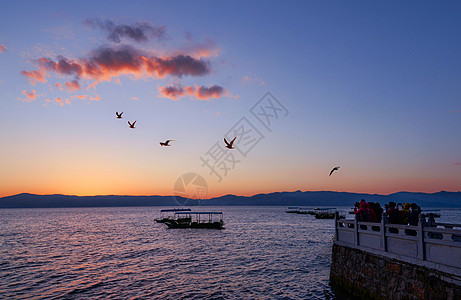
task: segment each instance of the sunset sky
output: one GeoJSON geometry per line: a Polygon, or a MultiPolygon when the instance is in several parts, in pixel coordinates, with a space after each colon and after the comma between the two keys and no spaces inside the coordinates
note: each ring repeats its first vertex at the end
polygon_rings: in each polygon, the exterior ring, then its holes
{"type": "Polygon", "coordinates": [[[227,194],[248,195],[280,191],[321,190],[388,194],[399,191],[431,192],[461,190],[461,2],[456,1],[154,1],[0,1],[0,197],[21,193],[91,195],[121,194],[142,195],[171,195],[177,178],[187,173],[197,173],[207,181],[209,198],[227,194]],[[223,138],[234,138],[236,149],[226,150],[223,138]],[[171,147],[160,147],[159,142],[172,138],[171,147]],[[130,129],[127,123],[136,121],[136,129],[130,129]],[[115,112],[122,112],[124,118],[116,119],[115,112]],[[334,165],[341,168],[328,176],[334,165]]]}

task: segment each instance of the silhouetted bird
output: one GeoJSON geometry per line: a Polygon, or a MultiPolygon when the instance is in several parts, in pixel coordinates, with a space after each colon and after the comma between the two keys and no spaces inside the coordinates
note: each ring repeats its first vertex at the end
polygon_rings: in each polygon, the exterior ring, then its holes
{"type": "Polygon", "coordinates": [[[130,121],[128,121],[129,127],[134,129],[135,127],[135,125],[137,121],[137,120],[133,122],[135,123],[130,123],[130,121]]]}
{"type": "Polygon", "coordinates": [[[337,166],[333,168],[330,173],[329,176],[331,176],[334,171],[339,169],[341,167],[337,166]]]}
{"type": "Polygon", "coordinates": [[[160,145],[163,146],[172,146],[168,143],[175,140],[167,140],[164,142],[160,142],[160,145]]]}
{"type": "Polygon", "coordinates": [[[226,142],[226,148],[230,149],[234,149],[233,144],[236,138],[235,136],[234,139],[229,143],[226,139],[225,137],[224,139],[225,144],[226,142]]]}
{"type": "Polygon", "coordinates": [[[118,119],[121,119],[123,114],[123,112],[120,113],[116,112],[116,115],[118,119]]]}

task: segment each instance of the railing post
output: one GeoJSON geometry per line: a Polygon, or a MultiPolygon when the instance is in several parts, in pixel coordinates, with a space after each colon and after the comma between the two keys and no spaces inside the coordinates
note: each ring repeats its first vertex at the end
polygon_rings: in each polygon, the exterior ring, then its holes
{"type": "Polygon", "coordinates": [[[354,225],[355,243],[357,247],[359,244],[358,226],[358,216],[359,215],[355,214],[354,219],[354,225]]]}
{"type": "Polygon", "coordinates": [[[388,220],[387,213],[383,212],[382,215],[380,227],[381,233],[381,237],[382,247],[384,252],[387,252],[387,248],[386,233],[386,228],[385,224],[387,224],[388,220]]]}
{"type": "Polygon", "coordinates": [[[423,229],[426,224],[425,218],[423,214],[420,214],[419,216],[418,229],[418,258],[422,260],[426,260],[425,252],[424,235],[424,229],[423,229]]]}
{"type": "Polygon", "coordinates": [[[334,217],[335,231],[335,242],[338,241],[338,224],[337,222],[339,218],[339,214],[338,211],[335,211],[334,217]]]}
{"type": "Polygon", "coordinates": [[[430,213],[428,215],[428,226],[431,227],[436,227],[435,221],[434,214],[430,213]]]}

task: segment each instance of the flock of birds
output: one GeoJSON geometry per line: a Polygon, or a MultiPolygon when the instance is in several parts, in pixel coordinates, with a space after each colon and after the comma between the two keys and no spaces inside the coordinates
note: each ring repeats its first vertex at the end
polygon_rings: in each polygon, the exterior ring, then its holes
{"type": "MultiPolygon", "coordinates": [[[[230,142],[225,138],[224,137],[224,141],[226,145],[225,147],[229,149],[233,149],[235,148],[233,145],[236,139],[236,137],[234,137],[230,142]]],[[[160,142],[160,144],[162,147],[167,146],[171,146],[170,143],[171,142],[176,140],[167,140],[164,142],[160,142]]],[[[137,121],[136,119],[132,124],[129,120],[128,122],[129,128],[134,129],[136,128],[135,125],[137,121]]],[[[122,119],[123,112],[115,112],[117,120],[118,119],[122,119]]],[[[339,169],[341,167],[337,166],[330,171],[329,177],[330,176],[331,176],[333,172],[339,169]]]]}
{"type": "MultiPolygon", "coordinates": [[[[230,141],[229,143],[225,137],[224,140],[224,141],[226,145],[225,147],[229,149],[233,149],[235,148],[233,145],[236,139],[236,137],[230,141]]],[[[167,146],[171,146],[170,143],[171,142],[176,140],[167,140],[164,142],[160,142],[160,144],[162,147],[167,146]]],[[[129,128],[134,129],[136,128],[135,125],[137,121],[136,119],[132,124],[129,120],[128,122],[129,128]]],[[[115,112],[117,120],[118,119],[122,119],[123,112],[115,112]]]]}

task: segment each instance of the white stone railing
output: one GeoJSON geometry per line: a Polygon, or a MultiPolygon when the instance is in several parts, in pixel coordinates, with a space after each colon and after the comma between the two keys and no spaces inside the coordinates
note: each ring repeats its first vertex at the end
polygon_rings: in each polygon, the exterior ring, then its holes
{"type": "Polygon", "coordinates": [[[381,223],[363,222],[358,222],[357,219],[351,220],[343,219],[339,219],[336,212],[335,223],[335,243],[356,248],[391,257],[425,265],[429,265],[438,269],[448,267],[452,272],[453,268],[457,274],[461,274],[461,224],[435,223],[433,217],[429,217],[427,221],[424,215],[420,216],[419,222],[418,226],[391,224],[387,223],[387,217],[384,213],[381,223]]]}

